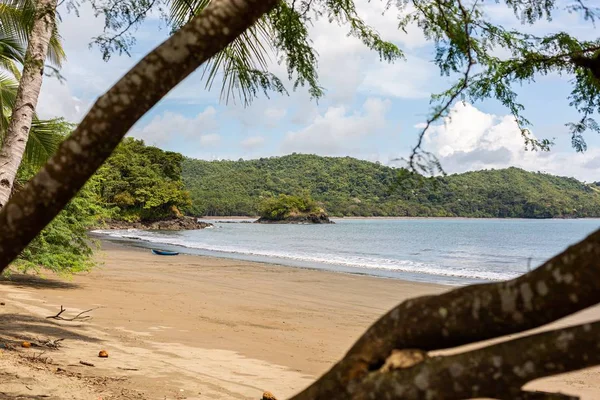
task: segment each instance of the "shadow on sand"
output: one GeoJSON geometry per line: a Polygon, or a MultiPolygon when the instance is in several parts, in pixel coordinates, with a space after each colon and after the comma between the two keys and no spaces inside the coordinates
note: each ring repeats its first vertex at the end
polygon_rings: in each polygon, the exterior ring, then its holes
{"type": "Polygon", "coordinates": [[[79,329],[86,328],[78,323],[67,323],[69,322],[57,323],[55,320],[20,314],[2,314],[0,317],[0,343],[19,345],[24,340],[35,342],[40,340],[61,338],[67,340],[79,340],[92,343],[101,341],[95,337],[72,331],[71,328],[76,327],[79,329]]]}
{"type": "Polygon", "coordinates": [[[41,278],[36,276],[23,274],[11,274],[10,276],[4,277],[0,277],[0,285],[7,285],[24,288],[45,289],[75,289],[80,287],[80,285],[70,282],[48,278],[41,278]]]}

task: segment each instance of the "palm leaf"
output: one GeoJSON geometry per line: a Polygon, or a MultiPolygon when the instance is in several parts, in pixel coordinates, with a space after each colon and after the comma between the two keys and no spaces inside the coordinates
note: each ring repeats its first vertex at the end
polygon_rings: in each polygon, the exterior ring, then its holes
{"type": "MultiPolygon", "coordinates": [[[[259,90],[273,89],[280,92],[286,91],[278,78],[267,72],[270,59],[269,55],[273,48],[272,42],[271,27],[267,19],[263,18],[242,34],[223,50],[216,55],[205,65],[202,77],[206,82],[206,88],[210,90],[217,79],[221,78],[221,99],[227,102],[238,97],[247,105],[259,90]]],[[[199,13],[209,4],[211,0],[171,0],[170,7],[170,24],[173,30],[177,30],[193,16],[199,13]]]]}
{"type": "MultiPolygon", "coordinates": [[[[26,47],[28,38],[33,26],[35,14],[35,0],[0,0],[0,36],[7,37],[11,37],[20,43],[22,47],[26,47]]],[[[54,65],[59,66],[66,58],[56,24],[55,24],[52,37],[51,37],[48,50],[48,60],[54,65]]]]}
{"type": "Polygon", "coordinates": [[[173,30],[177,30],[191,19],[190,18],[202,11],[210,2],[212,0],[171,0],[170,5],[170,16],[169,21],[173,30]]]}
{"type": "Polygon", "coordinates": [[[17,62],[22,64],[23,62],[25,51],[18,41],[11,37],[3,37],[0,33],[0,68],[1,68],[11,73],[16,79],[20,79],[20,71],[17,66],[17,62]]]}
{"type": "Polygon", "coordinates": [[[59,145],[64,139],[73,129],[73,124],[67,122],[62,118],[47,120],[41,120],[36,117],[34,117],[26,146],[24,157],[24,161],[30,165],[37,167],[42,166],[56,151],[59,145]]]}
{"type": "Polygon", "coordinates": [[[9,120],[15,101],[18,83],[14,78],[7,74],[0,72],[0,143],[1,143],[8,126],[9,120]]]}
{"type": "MultiPolygon", "coordinates": [[[[73,128],[73,124],[67,122],[62,119],[42,120],[34,115],[24,156],[26,162],[34,166],[38,167],[44,164],[55,151],[66,135],[68,135],[73,128]]],[[[0,73],[0,145],[10,121],[11,114],[15,101],[18,83],[15,79],[7,74],[0,73]]]]}

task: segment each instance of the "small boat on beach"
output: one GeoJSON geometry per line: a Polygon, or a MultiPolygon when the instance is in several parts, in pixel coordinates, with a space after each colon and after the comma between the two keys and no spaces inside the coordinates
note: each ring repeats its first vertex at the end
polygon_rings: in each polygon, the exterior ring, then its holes
{"type": "Polygon", "coordinates": [[[179,253],[179,252],[163,250],[153,249],[151,249],[152,253],[156,255],[171,256],[178,255],[179,253]]]}

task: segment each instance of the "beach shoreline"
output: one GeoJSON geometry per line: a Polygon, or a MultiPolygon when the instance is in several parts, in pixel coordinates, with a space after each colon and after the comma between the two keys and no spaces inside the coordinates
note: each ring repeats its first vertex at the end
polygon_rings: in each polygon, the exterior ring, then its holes
{"type": "MultiPolygon", "coordinates": [[[[140,399],[184,398],[191,399],[221,398],[258,399],[263,390],[269,390],[282,399],[301,390],[335,363],[372,322],[402,300],[413,297],[438,294],[451,289],[447,286],[317,270],[295,268],[238,260],[184,254],[174,257],[153,256],[149,250],[101,241],[102,250],[96,256],[104,265],[86,274],[77,275],[67,282],[51,276],[46,281],[16,276],[10,281],[0,281],[0,300],[7,304],[1,308],[0,339],[16,343],[24,337],[65,338],[61,349],[50,353],[53,359],[52,372],[59,368],[84,377],[123,377],[118,381],[90,389],[103,391],[105,398],[131,398],[105,395],[137,390],[140,399]],[[46,318],[59,310],[63,305],[71,316],[90,308],[93,320],[77,322],[54,321],[46,318]],[[97,359],[99,349],[106,349],[111,356],[107,359],[97,359]],[[78,365],[80,360],[94,362],[94,368],[78,365]]],[[[536,382],[531,387],[581,395],[584,400],[600,398],[600,369],[589,369],[536,382]]],[[[557,323],[561,325],[596,319],[600,316],[599,308],[593,308],[557,323]]],[[[74,392],[76,385],[61,375],[55,386],[76,398],[90,398],[87,392],[74,392]]],[[[14,393],[34,394],[26,385],[37,391],[36,384],[17,381],[11,387],[14,393]]],[[[11,362],[0,366],[0,377],[10,373],[11,362]]],[[[31,349],[16,349],[15,354],[29,356],[31,349]]],[[[40,387],[49,384],[40,377],[40,387]]]]}

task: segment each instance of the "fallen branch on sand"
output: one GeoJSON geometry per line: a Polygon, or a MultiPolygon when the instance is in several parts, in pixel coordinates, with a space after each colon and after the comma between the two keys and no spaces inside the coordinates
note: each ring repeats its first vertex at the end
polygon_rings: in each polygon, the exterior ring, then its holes
{"type": "Polygon", "coordinates": [[[79,361],[80,364],[91,367],[95,367],[95,365],[91,363],[84,361],[79,361]]]}
{"type": "Polygon", "coordinates": [[[82,315],[97,309],[101,307],[97,307],[83,311],[78,314],[72,318],[65,318],[61,316],[66,310],[61,304],[60,308],[61,307],[60,311],[55,315],[46,317],[48,319],[53,319],[65,321],[70,321],[81,320],[79,321],[87,320],[93,318],[89,315],[82,315]]]}

